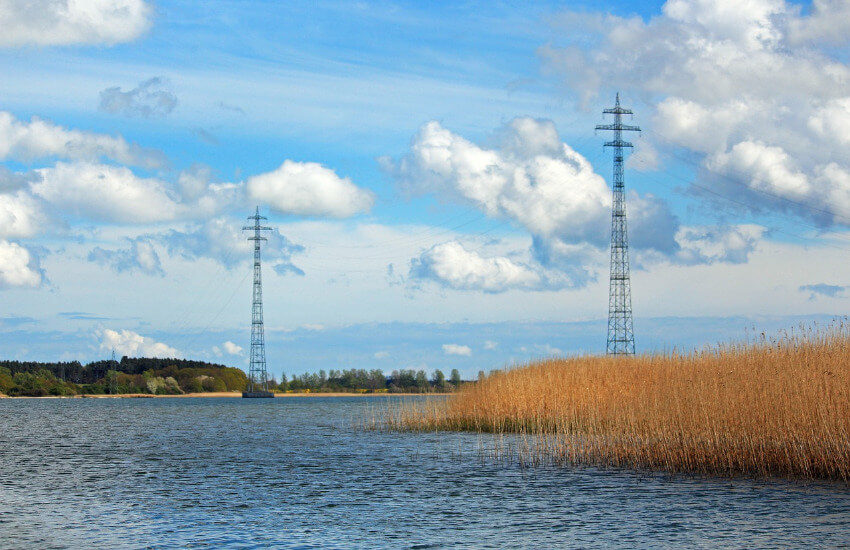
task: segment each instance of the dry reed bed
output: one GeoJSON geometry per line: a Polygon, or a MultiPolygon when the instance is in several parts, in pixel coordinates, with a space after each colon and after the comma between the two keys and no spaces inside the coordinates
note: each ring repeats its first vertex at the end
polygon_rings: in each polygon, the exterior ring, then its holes
{"type": "Polygon", "coordinates": [[[459,430],[510,435],[512,449],[523,462],[615,466],[688,473],[850,480],[850,330],[845,322],[823,329],[807,329],[754,343],[720,346],[691,354],[642,355],[633,358],[593,357],[548,360],[497,372],[444,401],[408,405],[389,411],[388,422],[392,428],[411,430],[459,430]]]}

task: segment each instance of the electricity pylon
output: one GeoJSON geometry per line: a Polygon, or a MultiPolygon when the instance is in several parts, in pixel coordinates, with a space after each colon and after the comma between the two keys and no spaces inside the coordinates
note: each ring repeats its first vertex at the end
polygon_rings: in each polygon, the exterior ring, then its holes
{"type": "Polygon", "coordinates": [[[603,114],[614,114],[614,124],[597,125],[595,130],[610,130],[614,132],[614,139],[605,143],[603,147],[613,147],[614,152],[613,169],[613,194],[611,250],[607,351],[608,355],[635,355],[635,347],[632,314],[626,209],[624,186],[623,161],[623,148],[633,148],[633,144],[622,139],[622,131],[641,131],[638,126],[626,125],[622,123],[622,115],[633,115],[632,111],[621,107],[618,92],[615,107],[603,110],[603,114]]]}
{"type": "Polygon", "coordinates": [[[265,356],[262,293],[261,264],[261,241],[268,240],[262,236],[261,231],[272,231],[271,227],[261,226],[260,221],[268,218],[259,215],[259,206],[253,216],[247,218],[253,220],[255,224],[242,227],[243,231],[248,230],[253,231],[253,235],[248,237],[248,241],[254,241],[254,267],[252,313],[250,362],[247,391],[243,393],[243,397],[273,397],[272,393],[268,391],[268,376],[265,356]]]}

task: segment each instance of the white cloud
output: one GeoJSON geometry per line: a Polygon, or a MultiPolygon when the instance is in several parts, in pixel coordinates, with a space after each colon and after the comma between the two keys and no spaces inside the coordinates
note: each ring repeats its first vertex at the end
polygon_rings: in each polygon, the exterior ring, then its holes
{"type": "Polygon", "coordinates": [[[442,346],[443,352],[447,355],[470,356],[472,355],[472,351],[470,347],[465,345],[451,344],[443,344],[442,346]]]}
{"type": "Polygon", "coordinates": [[[31,237],[41,232],[46,223],[46,218],[38,201],[24,191],[19,191],[14,194],[0,194],[0,238],[12,238],[31,237]]]}
{"type": "MultiPolygon", "coordinates": [[[[383,166],[408,190],[415,193],[433,193],[471,203],[490,217],[511,219],[544,241],[556,240],[568,244],[590,243],[601,248],[608,245],[610,226],[611,190],[586,159],[561,141],[551,121],[516,117],[497,133],[498,148],[489,149],[478,146],[444,128],[437,122],[426,123],[415,137],[409,153],[398,161],[382,158],[383,166]]],[[[657,227],[669,228],[675,222],[665,202],[649,195],[629,205],[630,225],[636,236],[631,239],[633,246],[659,249],[667,252],[674,244],[670,236],[657,240],[642,237],[658,235],[657,227]]]]}
{"type": "Polygon", "coordinates": [[[850,132],[847,131],[850,126],[850,97],[829,100],[822,105],[814,109],[810,115],[808,121],[808,127],[820,137],[826,140],[833,140],[839,144],[845,146],[850,145],[850,132]]]}
{"type": "Polygon", "coordinates": [[[334,171],[316,163],[303,163],[286,160],[277,170],[248,178],[247,193],[253,199],[262,201],[281,213],[305,216],[344,218],[363,212],[369,211],[374,201],[372,193],[356,186],[347,178],[340,178],[334,171]]]}
{"type": "Polygon", "coordinates": [[[807,176],[799,171],[790,157],[781,147],[768,146],[761,142],[744,141],[734,145],[729,152],[719,152],[707,158],[705,166],[713,172],[724,175],[746,174],[749,178],[749,185],[752,189],[765,191],[791,198],[803,198],[811,192],[807,176]]]}
{"type": "Polygon", "coordinates": [[[105,329],[96,334],[101,338],[100,349],[106,351],[114,351],[119,355],[135,357],[181,358],[181,353],[174,348],[129,330],[116,331],[109,329],[105,329]]]}
{"type": "MultiPolygon", "coordinates": [[[[443,243],[424,252],[411,263],[410,277],[433,279],[450,288],[500,292],[511,289],[535,290],[582,287],[596,277],[600,263],[599,252],[609,247],[612,192],[586,159],[561,141],[551,121],[517,117],[496,133],[493,148],[481,147],[449,131],[436,122],[427,123],[414,138],[409,153],[399,160],[381,159],[384,168],[395,177],[402,187],[412,193],[435,193],[441,197],[470,203],[491,217],[508,219],[527,229],[532,234],[532,245],[527,254],[488,257],[464,250],[460,243],[443,243]]],[[[680,224],[666,202],[653,195],[630,192],[628,199],[630,245],[637,250],[655,250],[648,257],[674,258],[680,248],[675,236],[680,224]]],[[[653,162],[654,149],[648,147],[645,162],[653,162]]]]}
{"type": "Polygon", "coordinates": [[[145,118],[166,116],[177,106],[178,102],[176,95],[171,91],[168,80],[162,77],[153,77],[141,83],[135,88],[126,92],[122,91],[120,87],[112,87],[101,91],[99,109],[114,114],[122,114],[129,117],[138,116],[145,118]]]}
{"type": "Polygon", "coordinates": [[[20,121],[8,112],[0,111],[0,159],[9,159],[27,162],[39,159],[54,157],[72,160],[96,161],[103,157],[125,164],[142,166],[148,168],[157,168],[165,165],[165,159],[161,153],[128,143],[121,137],[69,129],[35,117],[29,122],[20,121]]]}
{"type": "Polygon", "coordinates": [[[42,180],[32,185],[33,193],[73,215],[118,223],[147,223],[171,220],[177,217],[181,207],[171,196],[165,183],[154,178],[140,178],[127,168],[83,162],[73,164],[60,162],[53,167],[36,169],[42,180]]]}
{"type": "MultiPolygon", "coordinates": [[[[170,254],[179,255],[187,259],[209,258],[230,269],[252,258],[253,243],[247,240],[249,234],[241,229],[247,223],[223,217],[217,217],[200,224],[191,225],[180,230],[171,229],[168,233],[155,237],[167,246],[170,254]]],[[[273,264],[273,269],[280,274],[291,273],[303,275],[303,271],[292,263],[292,256],[305,251],[303,247],[292,242],[276,228],[263,234],[269,241],[263,245],[263,258],[273,264]]]]}
{"type": "Polygon", "coordinates": [[[231,355],[241,355],[243,351],[243,348],[230,341],[226,341],[223,345],[226,352],[231,355]]]}
{"type": "Polygon", "coordinates": [[[0,28],[5,29],[0,38],[0,46],[11,47],[30,45],[112,44],[134,40],[150,28],[153,9],[143,0],[1,0],[0,5],[0,28]]]}
{"type": "Polygon", "coordinates": [[[850,224],[850,187],[840,174],[850,172],[850,87],[850,65],[825,45],[846,43],[850,24],[850,4],[842,0],[816,0],[807,14],[797,5],[781,0],[667,0],[660,15],[650,19],[605,17],[597,27],[578,27],[576,17],[565,30],[568,36],[599,43],[594,48],[582,48],[580,41],[565,48],[546,46],[538,50],[548,70],[561,75],[587,102],[602,90],[631,90],[655,111],[644,137],[658,147],[684,147],[701,155],[701,177],[715,192],[745,204],[752,212],[787,211],[825,226],[850,224]]]}
{"type": "Polygon", "coordinates": [[[719,262],[737,264],[746,262],[749,256],[755,249],[765,232],[765,228],[757,225],[739,225],[731,227],[689,226],[681,227],[676,235],[676,239],[682,248],[676,256],[676,262],[684,264],[712,263],[719,262]]]}
{"type": "Polygon", "coordinates": [[[388,358],[390,355],[388,352],[384,351],[377,351],[379,352],[375,352],[373,356],[374,358],[379,360],[388,358]]]}
{"type": "Polygon", "coordinates": [[[178,178],[178,185],[181,191],[182,197],[192,200],[197,199],[203,195],[209,188],[212,177],[212,171],[210,167],[197,163],[192,165],[189,169],[181,172],[178,178]]]}
{"type": "Polygon", "coordinates": [[[232,267],[246,260],[249,256],[252,246],[242,230],[243,224],[228,218],[220,217],[209,220],[202,224],[189,226],[183,230],[172,230],[159,238],[168,246],[170,254],[179,254],[188,259],[196,259],[202,257],[211,258],[228,267],[232,267]]]}
{"type": "Polygon", "coordinates": [[[30,251],[16,243],[0,240],[0,287],[29,287],[34,288],[40,286],[43,281],[43,275],[38,260],[30,251]]]}
{"type": "Polygon", "coordinates": [[[486,292],[502,292],[512,289],[538,289],[545,283],[540,275],[527,266],[516,263],[506,257],[492,257],[486,258],[473,251],[468,251],[458,242],[453,241],[436,245],[421,254],[419,258],[411,262],[410,276],[417,279],[432,279],[448,287],[459,290],[482,290],[486,292]]]}
{"type": "Polygon", "coordinates": [[[486,350],[494,350],[498,348],[498,342],[488,340],[484,342],[484,344],[483,348],[486,350]]]}
{"type": "Polygon", "coordinates": [[[560,140],[552,122],[525,118],[513,119],[500,133],[501,143],[499,149],[487,149],[480,147],[442,127],[438,122],[430,122],[423,126],[415,137],[409,154],[395,163],[384,158],[384,165],[406,188],[416,193],[434,192],[470,202],[490,216],[515,220],[536,235],[557,236],[569,241],[588,240],[601,243],[605,238],[611,204],[611,192],[603,178],[596,174],[589,162],[560,140]]]}
{"type": "Polygon", "coordinates": [[[165,276],[158,254],[150,238],[141,238],[129,239],[130,245],[129,249],[109,250],[97,247],[89,253],[88,260],[107,266],[117,272],[133,271],[137,270],[145,274],[165,276]]]}
{"type": "Polygon", "coordinates": [[[813,0],[809,17],[792,19],[789,24],[789,38],[792,43],[797,44],[810,42],[840,45],[846,43],[850,34],[850,4],[844,0],[813,0]]]}

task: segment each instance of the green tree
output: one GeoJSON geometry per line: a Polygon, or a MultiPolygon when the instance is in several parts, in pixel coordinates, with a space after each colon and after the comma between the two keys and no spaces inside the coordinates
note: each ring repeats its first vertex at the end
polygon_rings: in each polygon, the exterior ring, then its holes
{"type": "Polygon", "coordinates": [[[427,376],[424,370],[421,370],[416,373],[415,380],[415,386],[419,392],[425,392],[430,389],[430,385],[428,381],[427,376]]]}
{"type": "Polygon", "coordinates": [[[462,381],[461,376],[458,369],[452,369],[450,376],[450,382],[455,388],[459,388],[462,381]]]}
{"type": "Polygon", "coordinates": [[[369,372],[369,378],[368,389],[373,390],[383,389],[386,388],[387,381],[381,369],[374,369],[369,372]]]}
{"type": "Polygon", "coordinates": [[[433,384],[437,391],[445,391],[447,383],[446,384],[446,379],[444,373],[440,369],[436,369],[434,373],[434,377],[433,384]]]}
{"type": "Polygon", "coordinates": [[[115,370],[108,370],[105,377],[105,385],[109,394],[113,394],[117,393],[117,380],[118,372],[115,370]]]}
{"type": "Polygon", "coordinates": [[[31,372],[18,372],[13,377],[13,386],[10,390],[9,395],[32,396],[37,397],[47,395],[48,391],[44,379],[31,372]]]}

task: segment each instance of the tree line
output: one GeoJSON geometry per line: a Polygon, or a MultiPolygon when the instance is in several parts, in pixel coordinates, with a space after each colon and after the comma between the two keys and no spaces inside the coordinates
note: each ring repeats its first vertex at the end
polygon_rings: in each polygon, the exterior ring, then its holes
{"type": "Polygon", "coordinates": [[[239,369],[217,364],[184,359],[132,358],[124,356],[119,360],[100,360],[83,365],[79,361],[63,362],[40,362],[0,361],[0,392],[12,396],[29,396],[136,393],[159,394],[179,394],[189,392],[242,391],[248,382],[244,372],[239,369]]]}
{"type": "Polygon", "coordinates": [[[364,369],[336,370],[332,369],[328,371],[321,370],[317,373],[305,373],[301,375],[293,375],[290,380],[284,373],[280,382],[274,379],[269,382],[270,387],[286,392],[342,392],[363,391],[367,392],[412,393],[449,392],[458,388],[463,383],[458,369],[452,369],[448,380],[439,368],[429,377],[424,370],[405,369],[393,370],[389,376],[385,375],[381,369],[368,370],[364,369]]]}
{"type": "MultiPolygon", "coordinates": [[[[0,361],[0,393],[12,396],[68,396],[84,394],[174,394],[208,392],[243,391],[247,385],[247,375],[240,369],[218,364],[183,359],[133,358],[125,356],[119,360],[99,360],[82,365],[79,361],[61,362],[40,362],[0,361]]],[[[459,388],[463,382],[457,369],[452,370],[448,379],[439,368],[429,375],[423,370],[405,369],[394,370],[387,376],[381,369],[332,369],[288,377],[283,373],[281,380],[272,379],[268,381],[270,389],[282,392],[333,392],[410,393],[450,392],[459,388]]]]}

